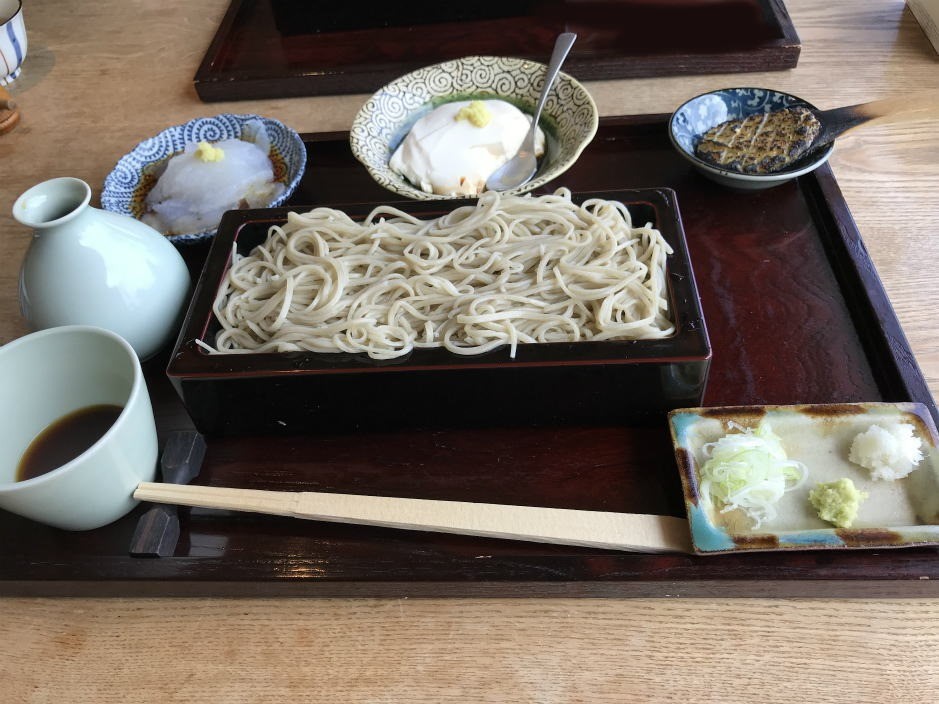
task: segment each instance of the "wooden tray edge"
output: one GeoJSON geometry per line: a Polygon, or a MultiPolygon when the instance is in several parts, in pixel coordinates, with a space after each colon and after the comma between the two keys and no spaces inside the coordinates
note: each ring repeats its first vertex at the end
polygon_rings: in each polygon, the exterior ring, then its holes
{"type": "MultiPolygon", "coordinates": [[[[301,71],[286,75],[268,71],[212,71],[245,0],[232,0],[193,77],[194,89],[202,102],[220,102],[237,100],[370,93],[398,76],[421,67],[423,63],[408,65],[402,64],[380,71],[351,68],[343,71],[310,73],[301,71]]],[[[676,64],[676,55],[647,56],[640,62],[625,62],[618,60],[569,60],[567,70],[583,81],[610,80],[661,76],[789,70],[797,66],[801,51],[801,42],[783,0],[762,0],[767,3],[766,9],[782,33],[782,39],[768,42],[757,50],[720,53],[688,53],[676,64]]]]}

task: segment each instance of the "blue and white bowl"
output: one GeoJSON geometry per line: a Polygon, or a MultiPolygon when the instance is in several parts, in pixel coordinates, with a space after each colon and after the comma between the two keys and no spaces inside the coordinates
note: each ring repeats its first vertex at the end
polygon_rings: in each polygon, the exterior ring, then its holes
{"type": "MultiPolygon", "coordinates": [[[[276,120],[255,115],[221,114],[213,117],[196,118],[184,124],[167,128],[155,136],[141,142],[129,153],[123,156],[105,180],[101,200],[103,209],[140,219],[145,211],[145,198],[155,183],[169,158],[183,151],[187,144],[203,141],[212,142],[235,138],[256,142],[258,138],[258,127],[263,128],[270,146],[269,156],[273,165],[275,179],[284,185],[284,191],[264,207],[276,207],[282,205],[294,192],[305,170],[307,155],[305,146],[298,133],[276,120]]],[[[214,236],[217,227],[207,231],[170,235],[169,239],[175,242],[194,242],[214,236]]]]}
{"type": "Polygon", "coordinates": [[[813,150],[785,169],[769,174],[746,174],[725,169],[698,158],[695,154],[696,145],[708,130],[723,122],[775,111],[789,107],[802,106],[817,111],[816,107],[795,95],[763,88],[742,87],[716,90],[694,97],[683,104],[673,113],[669,122],[669,136],[678,153],[691,163],[702,175],[720,184],[740,189],[755,190],[773,187],[810,172],[828,160],[834,148],[833,142],[813,150]]]}
{"type": "MultiPolygon", "coordinates": [[[[531,114],[538,100],[547,69],[544,64],[517,58],[488,56],[469,56],[421,68],[394,80],[372,95],[354,118],[350,133],[350,145],[354,155],[366,168],[376,182],[399,195],[421,200],[463,198],[425,192],[388,167],[391,156],[417,120],[441,104],[457,100],[502,99],[531,114]]],[[[555,179],[572,166],[596,133],[598,126],[598,109],[588,91],[574,78],[562,72],[549,93],[540,122],[547,135],[546,151],[532,180],[504,194],[519,194],[533,190],[555,179]]]]}

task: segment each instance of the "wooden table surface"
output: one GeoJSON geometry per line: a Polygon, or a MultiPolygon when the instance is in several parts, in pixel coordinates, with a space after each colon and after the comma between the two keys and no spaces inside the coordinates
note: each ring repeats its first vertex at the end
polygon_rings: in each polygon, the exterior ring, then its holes
{"type": "MultiPolygon", "coordinates": [[[[747,600],[487,599],[474,600],[244,599],[11,599],[0,599],[0,700],[6,702],[252,702],[269,701],[444,702],[586,702],[673,701],[933,702],[939,689],[939,600],[747,600]]],[[[21,125],[0,139],[0,344],[27,333],[17,307],[17,274],[30,234],[9,215],[14,199],[26,188],[50,177],[70,175],[89,181],[97,195],[114,162],[140,140],[190,118],[224,112],[254,112],[279,119],[301,132],[347,129],[366,95],[204,104],[197,99],[191,80],[228,4],[226,0],[187,1],[101,0],[94,2],[34,0],[25,5],[30,50],[20,79],[9,89],[23,111],[21,125]]],[[[824,108],[939,87],[939,58],[905,5],[898,0],[786,0],[804,48],[794,71],[595,82],[587,83],[603,115],[668,112],[687,98],[708,89],[742,84],[765,85],[796,93],[824,108]]],[[[830,162],[934,396],[939,388],[939,235],[939,123],[933,119],[869,126],[840,140],[830,162]]]]}

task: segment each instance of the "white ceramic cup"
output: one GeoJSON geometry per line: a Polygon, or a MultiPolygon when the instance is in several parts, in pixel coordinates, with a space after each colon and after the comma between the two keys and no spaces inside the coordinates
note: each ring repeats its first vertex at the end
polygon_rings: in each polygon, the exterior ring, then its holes
{"type": "Polygon", "coordinates": [[[23,17],[22,1],[18,0],[0,0],[0,85],[7,85],[18,77],[27,51],[27,39],[23,17]]]}
{"type": "Polygon", "coordinates": [[[128,342],[115,333],[94,326],[62,326],[32,333],[0,347],[0,446],[0,508],[65,530],[88,530],[111,523],[132,510],[137,504],[132,495],[140,481],[153,481],[157,469],[158,444],[153,411],[138,357],[128,342]],[[31,479],[15,481],[19,462],[34,438],[55,421],[77,410],[99,404],[112,404],[124,407],[116,421],[90,448],[72,460],[47,473],[31,479]]]}

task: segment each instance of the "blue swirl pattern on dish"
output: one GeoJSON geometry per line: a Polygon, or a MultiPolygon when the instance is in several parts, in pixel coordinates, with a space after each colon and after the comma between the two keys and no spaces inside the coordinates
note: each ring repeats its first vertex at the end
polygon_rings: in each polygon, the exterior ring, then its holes
{"type": "MultiPolygon", "coordinates": [[[[137,218],[142,211],[142,202],[146,195],[145,189],[153,184],[146,181],[166,159],[184,150],[187,144],[203,141],[214,142],[233,137],[255,142],[257,125],[262,126],[270,143],[270,156],[274,166],[275,178],[286,186],[284,191],[267,206],[274,207],[282,205],[294,192],[305,170],[307,155],[305,146],[299,135],[279,121],[251,114],[221,114],[213,117],[197,118],[186,123],[168,128],[153,137],[143,140],[130,152],[122,157],[105,180],[101,200],[103,209],[137,218]]],[[[191,242],[213,237],[216,229],[202,232],[172,235],[168,238],[175,242],[191,242]]]]}

